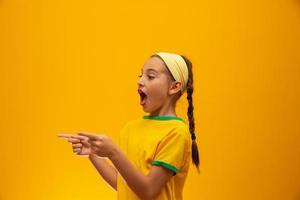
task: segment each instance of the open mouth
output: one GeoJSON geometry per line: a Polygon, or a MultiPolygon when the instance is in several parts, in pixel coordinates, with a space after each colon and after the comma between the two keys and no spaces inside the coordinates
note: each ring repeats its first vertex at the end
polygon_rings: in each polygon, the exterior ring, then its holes
{"type": "Polygon", "coordinates": [[[147,99],[147,95],[140,89],[138,89],[138,92],[140,96],[140,103],[141,105],[145,105],[147,99]]]}

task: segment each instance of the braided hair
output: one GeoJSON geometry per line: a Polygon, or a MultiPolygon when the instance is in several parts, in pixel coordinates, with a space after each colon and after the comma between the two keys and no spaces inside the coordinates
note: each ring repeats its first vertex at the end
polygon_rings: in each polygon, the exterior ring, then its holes
{"type": "Polygon", "coordinates": [[[192,143],[192,161],[197,168],[199,172],[199,163],[200,165],[198,148],[196,141],[195,128],[195,122],[193,113],[194,109],[193,103],[193,99],[192,97],[194,88],[193,87],[193,79],[192,64],[190,60],[186,57],[182,55],[181,55],[185,61],[187,65],[188,69],[188,74],[189,74],[186,88],[188,104],[188,109],[187,114],[189,122],[189,130],[191,135],[192,143]]]}

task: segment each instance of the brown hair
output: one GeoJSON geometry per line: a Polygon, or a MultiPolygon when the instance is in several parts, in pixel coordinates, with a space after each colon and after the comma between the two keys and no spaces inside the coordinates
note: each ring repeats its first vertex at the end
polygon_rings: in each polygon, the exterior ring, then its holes
{"type": "MultiPolygon", "coordinates": [[[[191,135],[192,143],[192,159],[193,163],[196,167],[199,173],[200,160],[199,162],[199,154],[198,147],[196,142],[195,127],[195,122],[193,113],[194,109],[193,103],[193,99],[192,97],[194,88],[193,85],[193,80],[192,63],[188,58],[182,55],[181,56],[185,61],[187,65],[188,69],[188,79],[186,87],[187,97],[188,103],[188,107],[187,114],[189,122],[189,130],[191,135]]],[[[161,59],[163,62],[163,59],[159,56],[155,54],[150,57],[157,57],[161,59]]],[[[169,67],[165,67],[168,69],[169,73],[173,80],[175,80],[168,68],[169,67]]],[[[183,94],[180,92],[181,93],[179,97],[183,94]]]]}

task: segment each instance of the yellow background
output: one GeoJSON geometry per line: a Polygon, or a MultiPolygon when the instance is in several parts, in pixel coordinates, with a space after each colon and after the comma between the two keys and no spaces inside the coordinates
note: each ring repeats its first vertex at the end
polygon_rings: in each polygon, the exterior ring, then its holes
{"type": "MultiPolygon", "coordinates": [[[[59,133],[74,133],[81,131],[109,134],[116,142],[119,131],[127,121],[145,115],[139,104],[136,83],[141,67],[148,56],[157,51],[168,51],[181,53],[189,57],[194,64],[195,88],[194,99],[197,139],[201,154],[201,175],[192,166],[184,190],[185,199],[222,200],[294,200],[300,198],[300,97],[300,0],[204,1],[156,1],[134,0],[130,1],[12,0],[0,0],[0,87],[1,91],[0,106],[0,200],[77,200],[116,199],[116,194],[103,182],[87,159],[73,154],[69,143],[55,136],[59,133]]],[[[186,119],[186,99],[181,99],[178,105],[178,115],[186,119]]]]}

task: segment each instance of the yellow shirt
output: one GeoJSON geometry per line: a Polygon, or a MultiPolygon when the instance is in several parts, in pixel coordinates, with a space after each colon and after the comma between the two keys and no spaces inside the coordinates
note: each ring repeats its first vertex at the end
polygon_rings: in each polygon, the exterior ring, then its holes
{"type": "MultiPolygon", "coordinates": [[[[184,120],[175,116],[145,116],[142,118],[128,122],[120,132],[119,143],[120,148],[135,167],[144,174],[146,175],[150,172],[151,165],[156,165],[164,167],[174,172],[174,174],[154,200],[183,200],[182,193],[188,171],[191,158],[191,139],[188,127],[184,120]]],[[[129,188],[122,176],[118,172],[117,181],[117,190],[118,200],[135,200],[140,198],[129,188]]]]}

